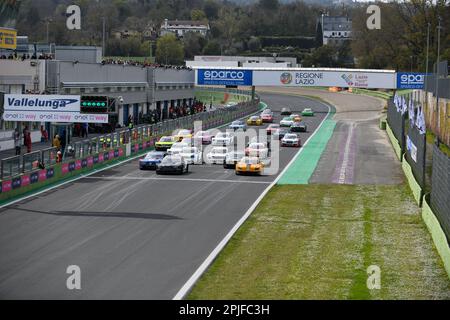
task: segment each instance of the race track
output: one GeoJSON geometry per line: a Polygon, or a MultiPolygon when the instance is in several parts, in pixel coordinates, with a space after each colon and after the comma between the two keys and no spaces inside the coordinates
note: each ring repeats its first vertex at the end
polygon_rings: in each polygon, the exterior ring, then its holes
{"type": "MultiPolygon", "coordinates": [[[[226,170],[219,166],[191,166],[189,175],[179,176],[157,176],[153,171],[139,171],[137,160],[76,181],[2,209],[0,213],[0,299],[171,299],[222,239],[277,176],[236,176],[233,170],[226,170]],[[68,290],[66,286],[66,268],[74,264],[81,268],[81,290],[68,290]]],[[[300,133],[303,143],[312,134],[327,114],[328,108],[325,104],[305,98],[262,93],[261,98],[274,111],[280,111],[282,107],[289,106],[294,111],[300,111],[305,107],[312,107],[316,113],[315,117],[307,119],[308,133],[300,133]]],[[[280,156],[280,173],[299,150],[282,148],[280,156]]],[[[275,122],[279,122],[281,116],[276,112],[275,122]]]]}

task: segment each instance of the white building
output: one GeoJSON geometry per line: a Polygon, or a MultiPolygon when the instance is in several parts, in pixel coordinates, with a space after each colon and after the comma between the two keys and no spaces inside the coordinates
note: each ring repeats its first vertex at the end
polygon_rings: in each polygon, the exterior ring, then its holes
{"type": "Polygon", "coordinates": [[[179,37],[183,37],[187,32],[194,32],[199,33],[204,36],[208,36],[207,35],[210,30],[210,27],[207,21],[182,21],[177,20],[171,21],[166,18],[161,26],[160,31],[160,35],[163,36],[169,33],[173,33],[179,37]]]}
{"type": "Polygon", "coordinates": [[[186,66],[193,68],[210,67],[246,67],[250,68],[255,67],[267,67],[280,68],[297,67],[297,59],[292,57],[255,57],[233,56],[195,56],[193,61],[186,61],[186,66]]]}
{"type": "Polygon", "coordinates": [[[344,41],[351,40],[352,34],[352,21],[349,17],[345,16],[329,16],[323,14],[320,19],[319,23],[320,22],[322,27],[323,43],[324,45],[331,44],[339,44],[344,41]]]}

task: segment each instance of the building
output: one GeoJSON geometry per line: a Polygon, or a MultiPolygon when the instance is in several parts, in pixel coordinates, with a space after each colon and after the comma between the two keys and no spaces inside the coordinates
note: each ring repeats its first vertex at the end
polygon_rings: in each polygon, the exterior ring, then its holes
{"type": "MultiPolygon", "coordinates": [[[[126,125],[130,116],[136,123],[136,120],[154,110],[159,110],[163,119],[168,118],[170,107],[189,106],[193,105],[195,94],[195,71],[185,68],[155,67],[151,66],[107,64],[92,62],[53,60],[0,60],[0,93],[7,94],[45,93],[50,94],[95,96],[107,96],[117,101],[115,111],[120,125],[126,125]]],[[[38,123],[21,123],[1,121],[0,132],[0,149],[13,149],[12,131],[17,127],[22,128],[26,125],[31,129],[33,143],[40,140],[40,126],[50,124],[38,123]]],[[[79,55],[79,51],[73,51],[73,55],[79,55]]],[[[90,53],[89,49],[86,54],[90,53]]]]}
{"type": "Polygon", "coordinates": [[[265,68],[275,67],[282,68],[297,67],[297,59],[292,57],[280,57],[276,56],[270,57],[255,57],[233,56],[195,56],[193,61],[187,61],[185,65],[192,68],[205,67],[267,67],[265,68]]]}
{"type": "Polygon", "coordinates": [[[320,24],[322,33],[323,45],[332,44],[340,44],[345,41],[351,40],[352,32],[352,21],[349,17],[345,16],[331,16],[323,14],[319,19],[318,24],[320,24]]]}
{"type": "Polygon", "coordinates": [[[188,32],[200,33],[201,35],[206,37],[210,30],[209,22],[203,21],[185,21],[171,20],[165,19],[161,26],[160,31],[160,36],[163,36],[169,33],[172,33],[181,38],[188,32]]]}

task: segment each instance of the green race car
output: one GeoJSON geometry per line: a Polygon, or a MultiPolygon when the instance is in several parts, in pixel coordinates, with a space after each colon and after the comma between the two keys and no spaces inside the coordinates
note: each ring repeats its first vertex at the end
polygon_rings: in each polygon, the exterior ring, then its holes
{"type": "Polygon", "coordinates": [[[305,108],[302,112],[302,116],[314,116],[314,111],[310,108],[305,108]]]}
{"type": "Polygon", "coordinates": [[[155,147],[156,151],[166,151],[171,148],[174,143],[176,142],[174,138],[175,137],[167,136],[163,136],[157,143],[156,141],[155,147]]]}

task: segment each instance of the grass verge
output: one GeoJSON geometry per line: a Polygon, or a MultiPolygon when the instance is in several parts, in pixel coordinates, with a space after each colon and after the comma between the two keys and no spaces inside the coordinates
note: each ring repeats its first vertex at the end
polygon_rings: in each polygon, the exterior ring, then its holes
{"type": "Polygon", "coordinates": [[[252,215],[236,234],[191,292],[187,299],[450,299],[450,284],[442,264],[420,215],[420,210],[414,202],[409,188],[405,184],[396,186],[287,185],[274,187],[264,199],[252,215]],[[381,290],[367,290],[367,269],[371,264],[381,267],[381,290]]]}

